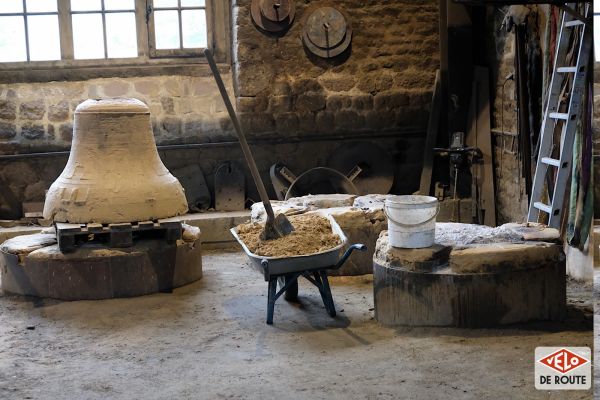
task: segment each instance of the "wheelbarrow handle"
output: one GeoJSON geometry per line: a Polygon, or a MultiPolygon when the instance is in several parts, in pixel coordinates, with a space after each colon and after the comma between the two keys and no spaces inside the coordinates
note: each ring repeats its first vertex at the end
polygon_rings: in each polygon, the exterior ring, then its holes
{"type": "Polygon", "coordinates": [[[332,268],[330,269],[337,269],[341,268],[341,267],[349,257],[351,254],[355,249],[363,252],[367,250],[367,246],[363,244],[352,244],[345,252],[341,258],[336,265],[332,268]]]}

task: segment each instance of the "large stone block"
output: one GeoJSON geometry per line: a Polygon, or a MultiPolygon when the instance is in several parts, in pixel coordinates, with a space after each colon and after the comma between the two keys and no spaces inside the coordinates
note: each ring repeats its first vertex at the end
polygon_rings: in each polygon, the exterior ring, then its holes
{"type": "Polygon", "coordinates": [[[53,122],[61,122],[67,120],[69,116],[69,103],[66,101],[62,101],[57,104],[50,105],[48,109],[48,119],[53,122]]]}
{"type": "Polygon", "coordinates": [[[11,239],[2,244],[0,255],[0,282],[2,290],[7,293],[47,297],[64,300],[89,300],[137,296],[171,290],[202,278],[201,244],[198,235],[187,235],[185,240],[178,240],[176,244],[166,244],[164,240],[156,239],[137,240],[132,247],[118,249],[84,245],[69,253],[62,253],[56,244],[55,236],[48,234],[34,234],[11,239]]]}
{"type": "Polygon", "coordinates": [[[104,95],[110,97],[116,97],[125,96],[130,91],[130,86],[129,82],[121,81],[114,81],[114,80],[102,85],[104,95]]]}
{"type": "Polygon", "coordinates": [[[32,140],[39,139],[40,139],[44,136],[45,132],[45,130],[44,125],[36,124],[26,124],[21,127],[21,134],[24,138],[32,140]]]}
{"type": "Polygon", "coordinates": [[[16,125],[13,123],[0,122],[0,139],[7,140],[5,139],[10,139],[16,136],[17,130],[16,125]]]}
{"type": "Polygon", "coordinates": [[[37,100],[21,103],[19,116],[21,119],[32,120],[41,120],[44,116],[46,111],[44,101],[40,99],[41,100],[37,100]]]}
{"type": "Polygon", "coordinates": [[[566,292],[565,257],[560,244],[555,243],[556,236],[554,231],[546,232],[546,228],[540,225],[511,224],[496,228],[464,224],[437,223],[435,246],[425,249],[400,249],[389,246],[388,231],[383,231],[378,239],[373,259],[374,281],[375,318],[384,325],[483,327],[537,320],[562,320],[566,311],[566,292]],[[550,242],[539,241],[547,238],[550,242]]]}
{"type": "Polygon", "coordinates": [[[16,118],[16,103],[12,100],[0,100],[0,118],[2,119],[11,120],[15,120],[16,118]]]}

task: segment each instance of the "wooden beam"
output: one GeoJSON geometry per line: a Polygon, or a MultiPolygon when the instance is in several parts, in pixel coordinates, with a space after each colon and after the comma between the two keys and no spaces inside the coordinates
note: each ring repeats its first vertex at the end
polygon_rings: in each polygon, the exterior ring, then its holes
{"type": "Polygon", "coordinates": [[[423,166],[421,176],[419,194],[428,196],[430,195],[433,163],[433,149],[435,146],[439,131],[440,119],[441,97],[441,87],[440,70],[437,70],[436,75],[428,124],[427,134],[425,142],[423,160],[423,166]]]}

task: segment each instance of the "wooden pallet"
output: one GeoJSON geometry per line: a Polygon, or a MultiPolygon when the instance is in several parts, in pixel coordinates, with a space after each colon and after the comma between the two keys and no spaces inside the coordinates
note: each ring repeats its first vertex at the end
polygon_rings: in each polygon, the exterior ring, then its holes
{"type": "Polygon", "coordinates": [[[171,219],[160,219],[153,221],[146,221],[126,223],[101,224],[97,223],[80,224],[64,223],[59,222],[55,223],[56,235],[59,247],[62,252],[67,252],[74,251],[77,247],[83,243],[92,242],[98,242],[107,243],[111,247],[120,248],[131,247],[135,236],[136,239],[143,238],[164,238],[166,242],[171,244],[182,237],[182,222],[171,219]]]}

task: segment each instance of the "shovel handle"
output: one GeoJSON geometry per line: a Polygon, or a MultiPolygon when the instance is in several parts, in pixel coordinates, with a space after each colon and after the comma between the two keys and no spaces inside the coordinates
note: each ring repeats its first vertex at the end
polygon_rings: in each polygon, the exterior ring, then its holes
{"type": "Polygon", "coordinates": [[[220,93],[235,129],[244,155],[252,176],[267,214],[267,222],[271,222],[274,221],[274,213],[264,185],[261,178],[255,162],[238,119],[229,98],[225,87],[210,49],[205,49],[204,54],[208,62],[210,68],[213,74],[220,93]]]}

